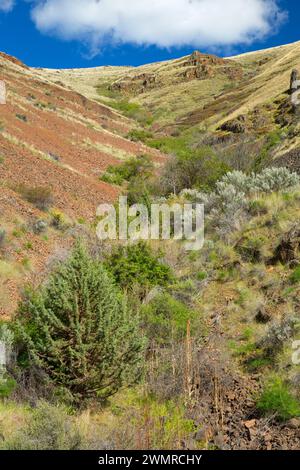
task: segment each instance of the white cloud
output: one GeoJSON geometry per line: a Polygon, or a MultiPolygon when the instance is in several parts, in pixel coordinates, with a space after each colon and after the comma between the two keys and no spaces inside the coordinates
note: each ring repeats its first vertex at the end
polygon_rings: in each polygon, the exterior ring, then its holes
{"type": "Polygon", "coordinates": [[[8,12],[12,10],[14,6],[15,2],[14,0],[0,0],[0,12],[8,12]]]}
{"type": "Polygon", "coordinates": [[[32,17],[38,29],[42,32],[55,35],[66,40],[77,39],[87,43],[95,50],[108,43],[129,43],[139,45],[155,45],[166,48],[174,46],[216,47],[225,47],[245,43],[249,43],[273,33],[285,17],[285,13],[278,7],[277,0],[98,0],[36,0],[32,12],[32,17]]]}

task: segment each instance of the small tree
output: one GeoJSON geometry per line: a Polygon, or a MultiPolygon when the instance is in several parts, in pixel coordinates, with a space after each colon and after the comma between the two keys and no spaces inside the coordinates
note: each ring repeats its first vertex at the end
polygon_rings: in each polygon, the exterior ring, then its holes
{"type": "Polygon", "coordinates": [[[92,259],[81,244],[78,244],[69,260],[60,266],[51,276],[47,285],[38,291],[27,292],[19,308],[18,328],[31,361],[48,375],[55,384],[69,390],[76,399],[97,397],[101,399],[105,399],[117,392],[122,386],[135,384],[141,375],[144,345],[144,339],[138,329],[138,319],[128,311],[125,300],[101,263],[92,259]]]}
{"type": "Polygon", "coordinates": [[[111,273],[118,284],[124,289],[130,290],[137,284],[139,285],[142,297],[152,288],[158,286],[165,286],[173,280],[171,268],[160,260],[160,255],[154,254],[148,244],[140,240],[138,243],[126,246],[119,246],[108,258],[106,262],[106,266],[111,273]]]}

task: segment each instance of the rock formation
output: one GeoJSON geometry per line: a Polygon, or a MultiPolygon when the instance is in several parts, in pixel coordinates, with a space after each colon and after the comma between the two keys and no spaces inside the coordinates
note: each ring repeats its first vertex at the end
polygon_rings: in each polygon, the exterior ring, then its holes
{"type": "Polygon", "coordinates": [[[290,91],[293,92],[297,90],[299,88],[296,82],[297,82],[299,75],[298,70],[294,69],[291,74],[290,87],[290,91]]]}

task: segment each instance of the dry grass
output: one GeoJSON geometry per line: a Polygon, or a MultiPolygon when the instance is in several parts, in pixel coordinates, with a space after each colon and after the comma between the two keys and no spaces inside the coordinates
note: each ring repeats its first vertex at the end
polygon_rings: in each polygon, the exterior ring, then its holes
{"type": "MultiPolygon", "coordinates": [[[[226,99],[220,109],[214,111],[213,119],[207,118],[207,124],[211,127],[217,127],[224,121],[248,112],[267,102],[271,102],[277,97],[281,95],[288,89],[291,70],[300,66],[300,42],[284,46],[229,58],[242,66],[246,76],[242,82],[230,81],[224,74],[217,74],[214,79],[202,80],[195,80],[184,83],[176,82],[176,78],[179,68],[186,61],[186,57],[176,60],[150,64],[138,67],[101,67],[90,69],[52,70],[44,69],[37,72],[41,77],[52,83],[59,80],[65,85],[93,99],[100,98],[96,88],[121,79],[128,78],[144,73],[156,74],[160,86],[134,97],[134,101],[152,110],[157,122],[163,125],[174,122],[183,115],[186,115],[205,106],[213,105],[216,97],[223,93],[226,99]],[[243,98],[237,94],[241,85],[243,90],[243,98]]],[[[109,98],[102,96],[101,100],[109,102],[109,98]]]]}

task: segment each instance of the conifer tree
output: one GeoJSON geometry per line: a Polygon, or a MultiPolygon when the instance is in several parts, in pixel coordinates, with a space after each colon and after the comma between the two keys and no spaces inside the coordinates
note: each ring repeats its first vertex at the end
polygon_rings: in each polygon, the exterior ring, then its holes
{"type": "Polygon", "coordinates": [[[117,392],[122,386],[131,385],[138,381],[141,374],[145,341],[138,327],[138,320],[128,309],[125,299],[101,263],[91,258],[82,244],[78,244],[69,259],[58,267],[45,286],[38,291],[27,291],[19,309],[18,327],[29,356],[34,365],[44,371],[54,384],[68,389],[76,399],[96,397],[105,399],[117,392]]]}

